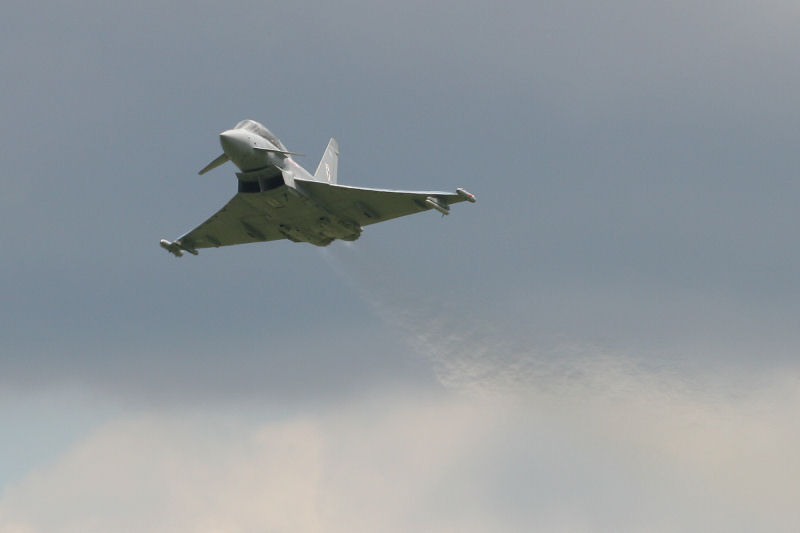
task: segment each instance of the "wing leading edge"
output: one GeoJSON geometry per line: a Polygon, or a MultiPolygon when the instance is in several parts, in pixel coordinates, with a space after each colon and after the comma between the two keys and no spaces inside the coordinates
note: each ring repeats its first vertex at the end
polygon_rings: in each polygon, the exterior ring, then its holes
{"type": "Polygon", "coordinates": [[[354,187],[308,180],[295,179],[295,185],[321,205],[338,216],[352,220],[364,226],[428,210],[433,208],[447,215],[449,211],[449,205],[464,201],[475,202],[475,196],[459,188],[456,193],[436,191],[404,191],[354,187]]]}

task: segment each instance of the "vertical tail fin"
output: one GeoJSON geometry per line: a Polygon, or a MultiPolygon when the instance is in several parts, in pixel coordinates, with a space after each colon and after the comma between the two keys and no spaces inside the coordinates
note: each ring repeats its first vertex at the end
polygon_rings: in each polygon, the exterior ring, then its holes
{"type": "Polygon", "coordinates": [[[335,184],[337,183],[337,176],[339,149],[338,142],[333,138],[331,138],[327,147],[315,172],[314,177],[315,180],[335,184]]]}

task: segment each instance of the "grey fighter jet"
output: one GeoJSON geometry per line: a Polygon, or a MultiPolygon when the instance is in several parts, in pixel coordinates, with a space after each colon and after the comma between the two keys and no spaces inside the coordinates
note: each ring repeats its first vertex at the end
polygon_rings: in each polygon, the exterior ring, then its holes
{"type": "Polygon", "coordinates": [[[185,252],[197,255],[197,249],[285,239],[327,247],[335,239],[353,241],[359,238],[363,226],[432,209],[447,215],[451,204],[463,201],[475,202],[475,196],[460,188],[454,193],[386,190],[346,186],[337,184],[338,142],[331,139],[313,176],[294,161],[292,156],[303,155],[289,151],[277,137],[259,122],[245,120],[219,135],[223,153],[198,173],[204,174],[228,161],[232,162],[242,171],[237,173],[238,193],[222,208],[199,226],[172,242],[162,238],[160,245],[178,258],[185,252]]]}

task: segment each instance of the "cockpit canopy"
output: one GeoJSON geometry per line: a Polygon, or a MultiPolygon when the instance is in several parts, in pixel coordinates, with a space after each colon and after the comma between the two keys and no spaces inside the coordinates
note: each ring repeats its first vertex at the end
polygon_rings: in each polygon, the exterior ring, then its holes
{"type": "Polygon", "coordinates": [[[253,120],[247,119],[236,124],[235,129],[244,129],[253,133],[267,140],[279,149],[287,152],[287,149],[280,140],[273,133],[260,123],[253,120]]]}

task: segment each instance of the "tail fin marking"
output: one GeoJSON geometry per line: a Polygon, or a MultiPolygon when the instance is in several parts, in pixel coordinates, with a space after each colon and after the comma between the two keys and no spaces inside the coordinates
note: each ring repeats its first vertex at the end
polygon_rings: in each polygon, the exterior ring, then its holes
{"type": "Polygon", "coordinates": [[[338,160],[339,152],[338,142],[333,138],[331,138],[327,147],[315,172],[314,177],[315,181],[321,181],[333,184],[337,183],[338,160]]]}

